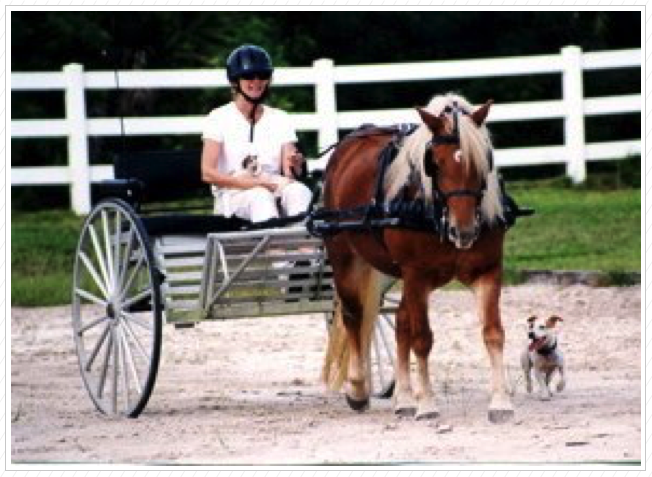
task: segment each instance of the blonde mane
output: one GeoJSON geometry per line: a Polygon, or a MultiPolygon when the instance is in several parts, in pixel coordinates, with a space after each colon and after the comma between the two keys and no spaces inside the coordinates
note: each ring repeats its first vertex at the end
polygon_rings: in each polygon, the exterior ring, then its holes
{"type": "MultiPolygon", "coordinates": [[[[484,219],[490,224],[503,215],[500,193],[500,188],[496,169],[490,170],[487,153],[492,147],[490,136],[487,128],[483,125],[478,128],[469,115],[460,114],[458,120],[458,126],[462,156],[465,160],[472,161],[472,165],[486,181],[487,187],[480,208],[484,219]]],[[[432,187],[431,178],[426,175],[423,164],[426,146],[432,137],[432,133],[426,125],[421,123],[415,132],[406,138],[397,156],[385,175],[386,195],[388,200],[395,198],[407,183],[416,184],[420,190],[419,194],[428,204],[432,204],[432,187]]],[[[425,109],[433,115],[438,116],[445,114],[450,119],[447,123],[447,133],[452,133],[453,127],[452,115],[444,113],[445,108],[456,103],[458,107],[470,113],[475,109],[467,100],[460,96],[450,93],[442,96],[435,96],[429,103],[425,109]]]]}

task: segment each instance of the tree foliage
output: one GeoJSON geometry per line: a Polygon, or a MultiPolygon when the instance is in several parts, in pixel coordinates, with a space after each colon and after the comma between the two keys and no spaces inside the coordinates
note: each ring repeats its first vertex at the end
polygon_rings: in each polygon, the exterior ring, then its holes
{"type": "MultiPolygon", "coordinates": [[[[317,58],[332,58],[336,65],[448,60],[558,53],[562,47],[573,44],[587,51],[641,47],[641,13],[604,11],[562,12],[474,12],[398,11],[330,12],[172,11],[150,12],[137,11],[37,12],[11,12],[11,71],[60,71],[65,64],[80,63],[86,70],[222,68],[229,52],[242,43],[257,43],[269,50],[276,66],[309,66],[317,58]]],[[[497,103],[558,98],[562,92],[559,77],[543,75],[537,77],[427,82],[345,86],[338,87],[338,108],[342,110],[396,108],[422,104],[436,92],[456,90],[477,103],[492,97],[497,103]]],[[[133,91],[89,93],[87,100],[89,116],[203,114],[228,99],[228,91],[133,91]]],[[[63,101],[60,93],[12,94],[12,119],[63,117],[63,101]]],[[[67,161],[64,141],[13,141],[12,164],[27,165],[67,161]]],[[[585,79],[585,88],[594,96],[641,92],[639,70],[594,75],[585,79]]],[[[497,130],[496,139],[512,146],[524,137],[542,143],[558,141],[562,129],[557,122],[529,125],[514,125],[518,132],[497,130]]],[[[272,102],[292,111],[311,111],[315,105],[311,88],[274,89],[272,102]]],[[[145,148],[198,147],[197,138],[129,138],[129,149],[145,148]]],[[[90,145],[93,162],[107,162],[106,152],[119,149],[120,138],[93,138],[90,145]]],[[[640,131],[640,121],[633,120],[624,125],[597,124],[588,134],[600,137],[620,128],[630,135],[640,131]]],[[[308,150],[314,154],[314,138],[307,137],[308,150]]]]}

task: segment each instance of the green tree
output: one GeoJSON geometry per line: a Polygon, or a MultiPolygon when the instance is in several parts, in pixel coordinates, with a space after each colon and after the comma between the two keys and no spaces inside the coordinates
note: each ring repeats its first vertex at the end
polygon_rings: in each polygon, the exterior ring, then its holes
{"type": "MultiPolygon", "coordinates": [[[[11,12],[11,71],[58,71],[67,63],[80,63],[88,70],[135,69],[171,69],[223,67],[228,53],[242,42],[260,44],[269,50],[277,66],[308,66],[317,58],[332,58],[337,65],[444,60],[558,53],[563,46],[576,43],[586,51],[640,47],[640,12],[422,12],[418,11],[392,12],[142,12],[138,11],[104,12],[23,12],[11,12]]],[[[422,82],[418,83],[383,83],[375,85],[350,85],[338,87],[338,107],[343,110],[395,108],[422,104],[437,91],[458,90],[477,103],[492,97],[497,103],[561,97],[561,85],[558,76],[541,75],[537,77],[422,82]]],[[[90,116],[128,116],[202,114],[229,99],[228,90],[153,90],[88,93],[87,102],[90,116]]],[[[64,140],[12,141],[12,165],[63,164],[68,160],[64,140]]],[[[12,119],[63,117],[63,101],[61,93],[12,94],[12,119]]],[[[586,75],[585,88],[591,95],[630,94],[641,91],[639,70],[586,75]]],[[[558,123],[507,125],[496,128],[496,138],[504,144],[515,145],[525,139],[541,143],[558,141],[562,129],[558,123]]],[[[291,111],[310,111],[315,106],[312,88],[275,88],[271,101],[291,111]]],[[[197,138],[129,138],[125,145],[130,149],[198,147],[197,138]]],[[[617,127],[599,122],[589,127],[589,135],[600,138],[611,134],[640,135],[640,120],[618,121],[617,127]]],[[[93,138],[90,144],[93,162],[106,162],[108,152],[121,149],[120,138],[93,138]]],[[[308,135],[309,152],[314,153],[314,139],[308,135]]],[[[13,189],[17,196],[32,192],[13,189]]],[[[60,193],[61,201],[68,195],[60,193]]]]}

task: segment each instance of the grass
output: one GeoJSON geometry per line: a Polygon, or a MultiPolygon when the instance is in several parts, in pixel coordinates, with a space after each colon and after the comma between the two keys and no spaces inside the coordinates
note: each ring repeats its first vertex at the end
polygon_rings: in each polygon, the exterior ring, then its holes
{"type": "Polygon", "coordinates": [[[509,270],[537,269],[544,270],[585,270],[609,272],[641,272],[641,194],[639,189],[607,190],[589,190],[559,187],[547,188],[535,188],[517,185],[508,189],[519,205],[533,207],[536,212],[534,216],[520,220],[507,236],[505,252],[505,267],[509,270]]]}
{"type": "Polygon", "coordinates": [[[11,298],[12,306],[20,305],[29,306],[44,306],[70,303],[73,261],[77,242],[83,220],[67,211],[51,211],[45,212],[22,214],[12,213],[11,226],[11,298]]]}
{"type": "MultiPolygon", "coordinates": [[[[505,260],[508,282],[522,270],[593,270],[611,273],[641,271],[641,189],[598,190],[569,187],[559,183],[532,184],[515,182],[508,184],[508,191],[520,205],[535,208],[536,216],[520,219],[507,235],[505,260]]],[[[50,211],[34,213],[11,212],[11,306],[46,306],[70,303],[72,271],[75,250],[83,220],[67,211],[50,211]]]]}

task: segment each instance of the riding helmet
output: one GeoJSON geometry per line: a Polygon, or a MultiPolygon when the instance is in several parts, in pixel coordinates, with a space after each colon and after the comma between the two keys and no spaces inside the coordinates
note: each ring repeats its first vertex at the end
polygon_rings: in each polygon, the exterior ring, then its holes
{"type": "Polygon", "coordinates": [[[265,73],[271,75],[273,71],[273,67],[270,55],[261,47],[249,44],[245,44],[232,51],[227,60],[226,68],[227,70],[227,77],[230,83],[235,83],[244,75],[250,73],[265,73]]]}

